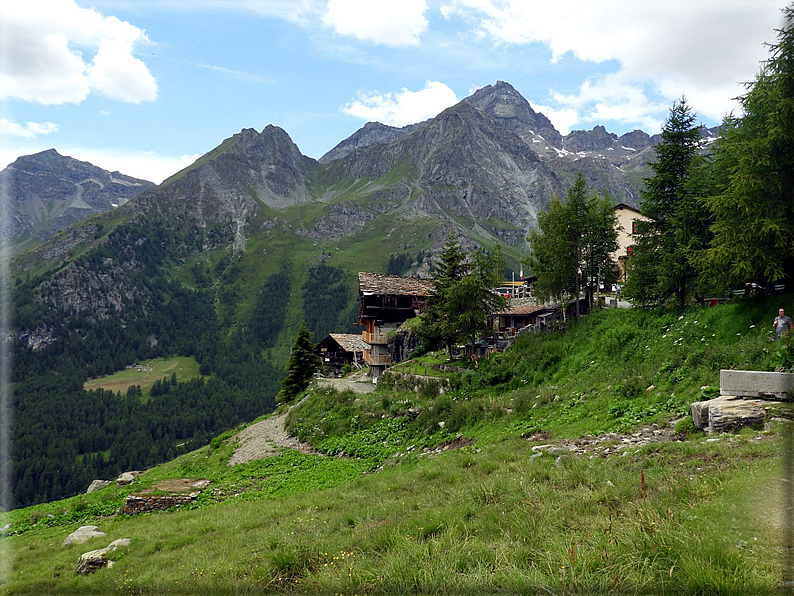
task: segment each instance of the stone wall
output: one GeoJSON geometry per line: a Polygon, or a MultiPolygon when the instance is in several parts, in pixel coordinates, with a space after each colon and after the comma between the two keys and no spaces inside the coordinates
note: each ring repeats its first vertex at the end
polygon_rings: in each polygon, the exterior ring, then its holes
{"type": "Polygon", "coordinates": [[[126,498],[123,513],[132,515],[156,511],[162,511],[177,507],[195,501],[199,493],[194,491],[194,493],[178,495],[131,495],[126,498]]]}

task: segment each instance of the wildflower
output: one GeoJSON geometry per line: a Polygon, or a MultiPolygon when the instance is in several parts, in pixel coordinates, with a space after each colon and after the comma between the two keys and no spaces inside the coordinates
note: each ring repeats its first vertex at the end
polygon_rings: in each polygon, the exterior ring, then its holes
{"type": "Polygon", "coordinates": [[[684,317],[682,314],[678,319],[679,321],[684,319],[684,317]]]}
{"type": "Polygon", "coordinates": [[[753,325],[750,325],[750,329],[756,328],[755,327],[754,323],[753,325]]]}

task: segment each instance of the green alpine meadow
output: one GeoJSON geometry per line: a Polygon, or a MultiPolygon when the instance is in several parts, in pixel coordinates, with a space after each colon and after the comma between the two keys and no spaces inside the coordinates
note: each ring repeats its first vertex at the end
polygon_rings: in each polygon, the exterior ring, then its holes
{"type": "MultiPolygon", "coordinates": [[[[318,159],[306,156],[279,125],[242,129],[158,185],[47,151],[20,158],[0,173],[4,210],[0,317],[0,594],[284,594],[357,595],[580,594],[755,595],[791,593],[794,573],[794,162],[794,5],[787,5],[757,74],[737,100],[741,110],[711,129],[703,126],[685,93],[671,103],[659,133],[611,134],[602,126],[563,135],[506,81],[485,85],[425,121],[399,127],[370,122],[318,159]]],[[[58,124],[1,122],[3,130],[32,136],[58,132],[58,124]]],[[[245,74],[220,67],[191,65],[227,76],[245,74]]],[[[463,4],[442,9],[445,18],[464,15],[463,4]]]]}

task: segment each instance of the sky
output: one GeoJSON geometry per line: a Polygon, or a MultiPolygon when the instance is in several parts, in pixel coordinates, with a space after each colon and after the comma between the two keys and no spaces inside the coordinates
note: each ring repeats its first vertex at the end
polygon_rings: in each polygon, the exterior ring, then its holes
{"type": "Polygon", "coordinates": [[[729,113],[741,115],[735,99],[756,76],[781,23],[784,0],[133,0],[5,0],[0,3],[0,169],[21,156],[49,149],[99,166],[158,183],[244,128],[262,129],[270,123],[284,128],[303,153],[316,159],[371,120],[399,127],[430,118],[479,89],[502,80],[511,84],[562,133],[602,125],[618,135],[639,128],[651,134],[658,132],[673,102],[685,96],[701,123],[714,127],[729,113]]]}

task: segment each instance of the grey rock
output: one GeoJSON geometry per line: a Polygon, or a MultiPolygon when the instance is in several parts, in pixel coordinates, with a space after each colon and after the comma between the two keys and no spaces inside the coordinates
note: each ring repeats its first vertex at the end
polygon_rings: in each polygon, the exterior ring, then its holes
{"type": "Polygon", "coordinates": [[[135,480],[137,476],[142,473],[139,471],[128,471],[121,474],[115,481],[118,487],[127,485],[131,483],[135,480]]]}
{"type": "Polygon", "coordinates": [[[63,546],[68,546],[72,544],[81,544],[95,537],[105,536],[107,534],[98,530],[98,526],[92,525],[82,526],[70,534],[63,540],[63,546]]]}
{"type": "Polygon", "coordinates": [[[95,479],[89,486],[87,490],[86,489],[86,494],[88,494],[103,488],[113,483],[106,480],[95,479]]]}
{"type": "Polygon", "coordinates": [[[113,563],[107,558],[107,554],[116,550],[121,547],[129,546],[130,539],[125,538],[114,540],[111,544],[104,548],[91,551],[82,554],[78,559],[76,571],[79,574],[86,575],[106,566],[112,569],[113,563]]]}
{"type": "Polygon", "coordinates": [[[726,431],[746,426],[763,426],[766,416],[765,405],[762,400],[744,399],[733,396],[721,396],[714,399],[700,402],[696,402],[690,405],[690,412],[696,427],[709,433],[726,431]]]}
{"type": "Polygon", "coordinates": [[[89,216],[107,212],[127,202],[131,198],[155,185],[151,182],[108,171],[83,161],[60,155],[54,148],[39,153],[20,157],[0,173],[0,196],[8,197],[11,214],[0,223],[0,237],[12,237],[27,233],[39,238],[45,238],[89,216]]]}

